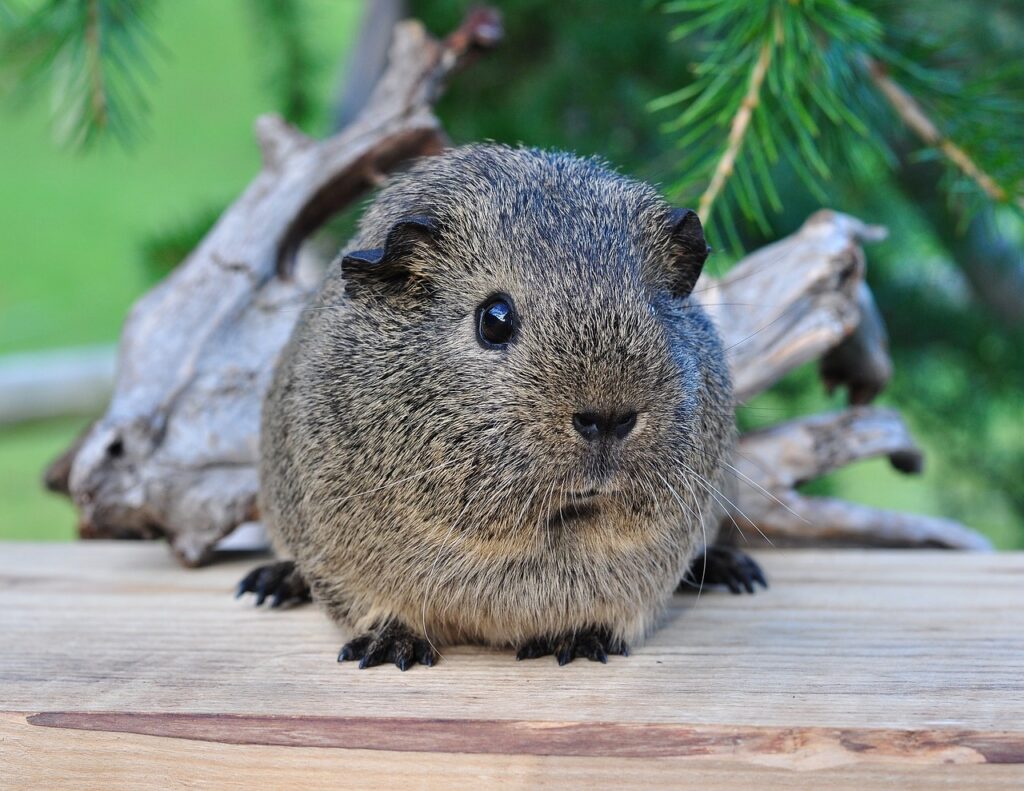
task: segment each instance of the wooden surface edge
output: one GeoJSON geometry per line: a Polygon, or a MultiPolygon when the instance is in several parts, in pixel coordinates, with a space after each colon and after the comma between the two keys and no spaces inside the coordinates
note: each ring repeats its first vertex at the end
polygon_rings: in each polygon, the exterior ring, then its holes
{"type": "Polygon", "coordinates": [[[828,763],[845,764],[863,760],[923,764],[997,764],[1024,765],[1024,732],[1004,731],[987,732],[949,728],[910,729],[692,725],[657,723],[575,722],[501,720],[288,716],[106,712],[8,713],[13,716],[24,716],[26,723],[37,727],[152,736],[235,745],[334,748],[377,751],[493,755],[642,758],[716,756],[745,761],[769,759],[780,765],[799,766],[828,756],[828,763]]]}
{"type": "Polygon", "coordinates": [[[869,755],[813,753],[802,763],[781,764],[768,755],[751,760],[712,755],[654,758],[407,752],[350,749],[221,744],[125,733],[117,734],[30,725],[24,715],[0,714],[0,789],[101,789],[112,791],[174,787],[335,789],[339,787],[455,789],[559,787],[563,788],[686,789],[725,791],[755,787],[763,791],[827,788],[831,791],[862,791],[866,788],[898,787],[905,789],[970,788],[974,791],[1017,791],[1024,777],[1021,765],[958,763],[933,764],[878,762],[869,755]]]}

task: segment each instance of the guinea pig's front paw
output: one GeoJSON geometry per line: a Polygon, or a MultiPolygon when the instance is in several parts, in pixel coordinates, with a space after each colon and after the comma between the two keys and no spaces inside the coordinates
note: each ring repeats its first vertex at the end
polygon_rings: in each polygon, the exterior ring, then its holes
{"type": "Polygon", "coordinates": [[[359,668],[363,669],[389,662],[394,664],[403,672],[417,662],[428,667],[435,663],[437,655],[429,641],[414,634],[407,628],[398,623],[390,623],[359,636],[344,645],[338,656],[338,662],[359,659],[359,668]]]}
{"type": "Polygon", "coordinates": [[[686,575],[677,588],[677,592],[687,592],[698,591],[706,585],[724,585],[734,594],[740,594],[744,591],[749,594],[754,594],[757,584],[768,589],[768,583],[758,563],[748,555],[735,547],[720,545],[713,545],[705,549],[692,563],[686,575]]]}
{"type": "Polygon", "coordinates": [[[554,654],[560,666],[567,664],[577,657],[584,657],[592,661],[606,663],[609,655],[629,656],[629,646],[623,641],[613,636],[608,629],[598,627],[563,633],[557,636],[534,638],[521,645],[517,651],[517,660],[531,659],[554,654]]]}
{"type": "Polygon", "coordinates": [[[310,587],[292,560],[273,563],[257,567],[241,580],[236,590],[236,599],[247,593],[254,593],[256,597],[256,606],[262,605],[267,598],[271,597],[271,607],[277,608],[285,603],[301,604],[311,601],[310,587]]]}

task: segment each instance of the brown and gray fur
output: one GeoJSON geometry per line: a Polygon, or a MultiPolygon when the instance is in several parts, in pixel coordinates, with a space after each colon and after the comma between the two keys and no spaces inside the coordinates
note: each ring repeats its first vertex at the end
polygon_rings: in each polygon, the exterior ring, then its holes
{"type": "Polygon", "coordinates": [[[599,162],[557,153],[480,144],[423,160],[393,179],[366,211],[356,237],[329,270],[320,293],[307,308],[279,362],[263,414],[261,485],[263,517],[280,554],[290,557],[332,619],[371,638],[390,625],[434,645],[467,642],[513,647],[597,629],[611,647],[640,639],[656,625],[660,611],[697,553],[713,540],[719,519],[723,464],[734,443],[734,418],[729,376],[718,334],[690,293],[707,251],[696,215],[673,211],[653,188],[613,173],[599,162]],[[477,309],[491,294],[509,295],[518,313],[517,337],[503,350],[485,348],[477,341],[477,309]],[[636,410],[637,426],[621,441],[587,442],[572,426],[579,411],[636,410]],[[410,217],[430,220],[431,232],[401,224],[410,217]],[[590,490],[600,493],[583,501],[572,496],[590,490]]]}

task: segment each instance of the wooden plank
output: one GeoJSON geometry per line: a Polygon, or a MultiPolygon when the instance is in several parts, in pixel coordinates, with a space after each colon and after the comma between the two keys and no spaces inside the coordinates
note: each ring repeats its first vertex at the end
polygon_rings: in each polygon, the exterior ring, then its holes
{"type": "Polygon", "coordinates": [[[1024,555],[938,552],[777,551],[760,554],[773,588],[752,598],[712,592],[673,599],[664,627],[630,657],[558,667],[551,659],[517,663],[510,653],[469,647],[448,648],[436,668],[359,670],[333,661],[344,635],[313,607],[273,612],[230,597],[235,581],[257,560],[239,559],[197,571],[182,571],[159,544],[89,542],[70,545],[0,544],[0,710],[0,787],[145,787],[145,778],[172,777],[198,783],[324,787],[346,781],[470,786],[501,779],[513,784],[574,783],[679,785],[679,777],[700,778],[701,788],[871,787],[895,780],[924,787],[1021,787],[1024,779],[1024,555]]]}

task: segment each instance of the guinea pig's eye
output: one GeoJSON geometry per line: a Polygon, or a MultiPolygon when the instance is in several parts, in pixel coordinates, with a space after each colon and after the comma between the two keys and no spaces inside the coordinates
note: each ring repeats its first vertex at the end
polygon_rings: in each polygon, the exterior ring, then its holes
{"type": "Polygon", "coordinates": [[[509,298],[499,295],[490,298],[482,304],[478,310],[477,331],[478,337],[482,345],[486,348],[498,348],[506,346],[513,338],[516,328],[516,314],[509,298]]]}

